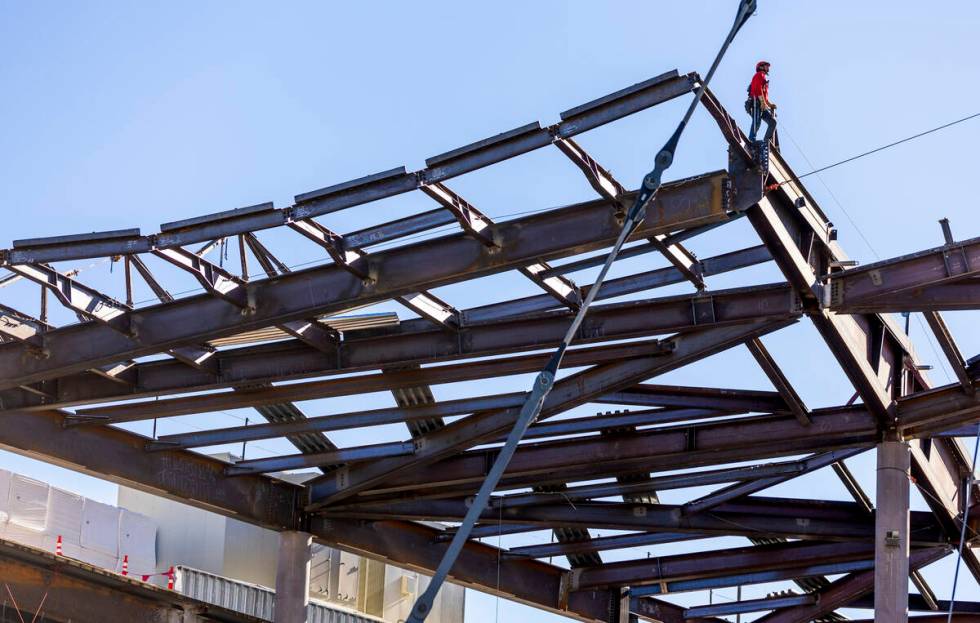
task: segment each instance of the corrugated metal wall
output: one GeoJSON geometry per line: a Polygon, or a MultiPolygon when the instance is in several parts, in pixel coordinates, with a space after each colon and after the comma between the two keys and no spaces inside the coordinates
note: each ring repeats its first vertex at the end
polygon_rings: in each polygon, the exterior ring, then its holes
{"type": "MultiPolygon", "coordinates": [[[[187,567],[178,566],[175,570],[176,574],[175,590],[189,597],[270,621],[273,621],[275,594],[270,589],[256,585],[233,580],[187,567]]],[[[310,623],[381,623],[382,619],[367,616],[318,603],[310,603],[308,618],[310,623]]]]}

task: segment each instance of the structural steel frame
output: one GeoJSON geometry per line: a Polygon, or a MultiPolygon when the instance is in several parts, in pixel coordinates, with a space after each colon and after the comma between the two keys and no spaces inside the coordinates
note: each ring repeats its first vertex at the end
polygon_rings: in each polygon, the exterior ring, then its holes
{"type": "MultiPolygon", "coordinates": [[[[0,305],[0,447],[276,530],[303,530],[322,543],[431,573],[524,399],[518,392],[435,401],[431,386],[538,371],[587,291],[568,275],[600,264],[634,196],[573,137],[693,91],[700,76],[673,71],[563,112],[554,125],[532,123],[430,158],[419,172],[397,168],[296,196],[294,205],[280,209],[266,203],[161,225],[159,233],[144,235],[137,229],[21,240],[0,251],[1,285],[20,278],[37,284],[42,297],[39,317],[0,305]],[[553,144],[584,176],[599,198],[497,222],[446,185],[455,177],[553,144]],[[419,190],[438,205],[432,210],[340,235],[320,221],[333,212],[419,190]],[[254,407],[269,423],[147,438],[118,424],[244,407],[254,407]],[[431,290],[507,271],[524,274],[542,293],[460,310],[431,290]],[[284,436],[299,453],[226,464],[192,449],[284,436]],[[325,254],[323,264],[292,271],[258,235],[271,227],[294,232],[325,254]],[[125,301],[97,291],[60,264],[95,258],[124,263],[125,301]],[[397,407],[307,416],[293,402],[391,390],[397,407]],[[405,440],[339,448],[326,435],[332,431],[405,422],[405,440]],[[391,299],[419,317],[375,323],[337,315],[391,299]],[[204,292],[176,299],[152,272],[155,260],[192,278],[204,292]],[[205,257],[225,239],[239,244],[239,270],[205,257]],[[47,320],[48,293],[81,321],[56,328],[47,320]],[[300,487],[266,474],[315,467],[318,475],[300,487]],[[133,277],[143,279],[160,303],[133,305],[133,277]],[[459,231],[435,236],[447,224],[459,231]]],[[[973,486],[968,459],[954,434],[969,434],[980,419],[976,386],[980,369],[962,356],[940,312],[980,309],[980,238],[956,242],[944,223],[945,245],[854,268],[837,241],[836,230],[775,148],[764,171],[734,120],[709,91],[702,102],[728,144],[729,168],[666,184],[621,257],[660,253],[669,265],[608,281],[596,298],[615,301],[591,309],[539,421],[529,431],[452,573],[453,581],[583,621],[715,621],[723,614],[768,611],[763,621],[833,620],[838,607],[870,607],[881,521],[842,461],[884,443],[906,443],[915,482],[931,512],[905,512],[904,563],[921,593],[911,598],[912,609],[939,609],[918,569],[950,553],[960,533],[965,489],[973,486]],[[816,409],[806,406],[760,338],[805,319],[815,325],[861,401],[816,409]],[[773,386],[773,391],[656,385],[655,377],[716,354],[745,346],[773,386]],[[957,383],[933,388],[893,312],[922,312],[955,373],[957,383]],[[717,606],[681,608],[663,595],[793,579],[804,592],[717,606]],[[855,502],[777,499],[761,492],[795,477],[830,467],[843,479],[855,502]],[[603,562],[601,552],[716,537],[747,536],[749,546],[611,563],[603,562]],[[700,235],[744,216],[760,238],[735,251],[699,260],[686,246],[700,235]],[[773,261],[786,282],[723,290],[709,290],[709,277],[773,261]],[[556,542],[523,544],[501,551],[478,538],[498,534],[538,534],[552,530],[556,542]],[[699,486],[717,487],[682,504],[661,504],[657,492],[699,486]],[[562,415],[585,404],[629,406],[630,410],[572,418],[562,415]],[[652,289],[685,282],[692,294],[656,296],[652,289]],[[542,562],[554,556],[567,556],[568,567],[542,562]],[[625,532],[594,537],[596,529],[625,532]]],[[[963,553],[966,567],[980,581],[980,558],[971,537],[963,553]]],[[[967,603],[957,620],[975,616],[967,603]]]]}

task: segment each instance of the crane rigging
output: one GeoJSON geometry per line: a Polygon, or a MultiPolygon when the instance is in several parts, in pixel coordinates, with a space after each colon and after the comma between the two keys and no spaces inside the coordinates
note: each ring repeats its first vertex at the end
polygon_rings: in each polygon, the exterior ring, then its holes
{"type": "Polygon", "coordinates": [[[644,220],[646,209],[655,198],[662,184],[662,176],[671,165],[681,136],[723,57],[738,32],[756,10],[757,0],[740,0],[734,23],[680,123],[656,156],[654,169],[644,177],[641,188],[627,214],[620,233],[595,281],[556,350],[544,368],[536,377],[511,431],[443,556],[430,583],[414,604],[407,623],[423,623],[430,612],[436,596],[468,539],[474,526],[487,506],[491,494],[499,482],[524,434],[540,414],[544,403],[554,385],[556,375],[566,351],[583,321],[609,270],[627,239],[644,220]]]}

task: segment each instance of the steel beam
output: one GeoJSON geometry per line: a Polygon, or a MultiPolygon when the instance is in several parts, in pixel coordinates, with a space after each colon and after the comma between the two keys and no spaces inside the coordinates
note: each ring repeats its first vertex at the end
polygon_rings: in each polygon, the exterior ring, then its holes
{"type": "MultiPolygon", "coordinates": [[[[757,619],[761,623],[806,623],[832,612],[838,608],[844,607],[853,600],[871,591],[874,586],[875,570],[868,570],[849,574],[835,581],[829,586],[819,592],[817,601],[812,604],[783,608],[757,619]]],[[[936,561],[948,554],[948,549],[944,547],[913,551],[909,558],[909,567],[916,569],[936,561]]],[[[880,622],[886,620],[890,623],[897,623],[900,619],[875,619],[880,622]]]]}
{"type": "Polygon", "coordinates": [[[899,399],[896,406],[897,418],[897,427],[905,437],[926,437],[933,433],[973,424],[980,419],[980,398],[975,394],[963,393],[961,384],[952,384],[914,393],[899,399]]]}
{"type": "Polygon", "coordinates": [[[780,596],[758,599],[697,606],[689,608],[684,611],[684,616],[688,618],[698,618],[708,616],[717,616],[764,611],[793,606],[810,605],[816,602],[818,596],[810,594],[800,595],[780,596]]]}
{"type": "MultiPolygon", "coordinates": [[[[938,343],[943,351],[953,371],[966,393],[973,395],[975,391],[972,379],[967,370],[965,361],[957,346],[953,337],[942,317],[938,311],[930,311],[923,314],[938,343]]],[[[980,307],[980,300],[977,300],[977,307],[980,307]]]]}
{"type": "Polygon", "coordinates": [[[752,390],[704,388],[646,384],[640,384],[626,390],[610,393],[595,402],[643,406],[678,407],[746,411],[766,413],[786,413],[791,411],[778,393],[752,390]]]}
{"type": "MultiPolygon", "coordinates": [[[[503,482],[509,486],[527,486],[559,477],[565,480],[593,480],[599,473],[607,475],[640,471],[664,471],[852,447],[870,447],[875,442],[878,431],[874,418],[861,406],[812,411],[813,424],[805,427],[791,416],[762,416],[737,420],[693,424],[620,435],[612,439],[591,438],[539,443],[517,450],[503,482]],[[765,438],[766,444],[757,443],[765,438]]],[[[375,492],[433,490],[451,485],[457,486],[482,480],[488,460],[492,460],[495,450],[475,450],[440,461],[428,467],[391,475],[375,492]]]]}
{"type": "Polygon", "coordinates": [[[828,466],[860,453],[865,449],[851,449],[834,451],[810,457],[798,462],[802,467],[802,471],[798,472],[745,481],[721,489],[686,503],[682,507],[682,512],[689,514],[703,512],[725,503],[766,489],[796,477],[828,466]]]}
{"type": "Polygon", "coordinates": [[[913,311],[925,312],[930,311],[940,311],[975,310],[980,299],[980,280],[973,278],[964,281],[945,284],[930,285],[893,295],[885,294],[866,301],[856,302],[839,307],[835,307],[838,311],[848,313],[895,313],[913,311]]]}
{"type": "MultiPolygon", "coordinates": [[[[803,474],[806,469],[806,461],[789,461],[783,462],[732,468],[709,470],[655,477],[643,482],[629,484],[615,483],[586,485],[569,488],[561,492],[560,499],[573,501],[639,494],[647,494],[651,492],[727,483],[735,481],[752,481],[771,478],[775,476],[791,476],[803,474]]],[[[491,503],[491,507],[511,507],[554,503],[557,496],[537,493],[517,493],[494,498],[491,503]]]]}
{"type": "MultiPolygon", "coordinates": [[[[580,329],[581,343],[659,334],[740,323],[759,319],[776,320],[791,318],[796,314],[795,300],[788,287],[781,283],[753,288],[717,291],[708,300],[699,295],[686,295],[596,307],[580,329]],[[710,316],[699,316],[706,309],[710,316]]],[[[423,361],[429,362],[550,347],[558,343],[567,325],[567,312],[528,320],[465,327],[456,335],[432,330],[386,334],[376,337],[344,340],[338,367],[346,371],[369,369],[382,365],[423,361]]],[[[255,378],[254,369],[286,371],[286,364],[277,365],[284,353],[287,360],[296,361],[296,355],[305,354],[308,368],[319,367],[321,375],[334,361],[325,361],[320,353],[298,351],[295,346],[275,344],[250,350],[236,349],[219,358],[222,381],[243,384],[246,378],[255,378]]],[[[129,404],[123,407],[105,407],[78,411],[80,415],[112,416],[121,411],[133,414],[139,405],[129,404]]],[[[141,379],[148,382],[147,374],[140,374],[141,379]]]]}
{"type": "Polygon", "coordinates": [[[630,586],[633,594],[642,595],[650,593],[640,588],[651,584],[662,590],[665,586],[673,592],[672,584],[687,580],[705,580],[713,578],[729,578],[736,575],[746,575],[761,571],[776,571],[784,569],[800,570],[807,567],[867,560],[873,556],[873,546],[869,543],[827,543],[799,541],[795,542],[679,554],[610,563],[571,574],[572,590],[581,591],[604,586],[630,586]]]}
{"type": "MultiPolygon", "coordinates": [[[[463,327],[456,335],[430,330],[394,332],[373,337],[343,340],[340,362],[324,361],[322,354],[287,344],[274,344],[252,349],[235,349],[219,357],[222,381],[242,384],[255,377],[257,369],[287,372],[290,363],[306,365],[295,372],[317,369],[321,375],[335,365],[335,371],[356,371],[397,364],[441,361],[556,346],[565,329],[570,312],[532,319],[463,327]]],[[[788,287],[781,283],[753,288],[718,291],[708,301],[699,295],[686,295],[596,307],[583,324],[578,343],[589,343],[729,325],[761,319],[776,321],[795,317],[795,301],[788,287]],[[698,317],[698,310],[710,310],[710,317],[698,317]]],[[[111,415],[123,410],[133,414],[138,404],[79,411],[88,415],[111,415]]],[[[140,374],[145,383],[152,383],[151,374],[174,374],[173,370],[148,366],[145,374],[140,374]]],[[[770,405],[762,405],[759,410],[771,410],[770,405]]]]}
{"type": "MultiPolygon", "coordinates": [[[[719,505],[710,513],[685,515],[677,505],[606,502],[579,502],[572,506],[560,499],[548,505],[485,510],[481,520],[485,523],[516,523],[520,525],[538,525],[542,527],[583,528],[664,532],[687,532],[703,535],[737,535],[755,537],[840,541],[873,542],[874,521],[862,514],[852,503],[810,503],[789,499],[749,497],[742,501],[719,505]]],[[[465,499],[396,501],[388,505],[376,504],[335,510],[329,507],[320,512],[327,517],[376,520],[389,519],[459,522],[467,510],[465,499]]],[[[934,545],[941,542],[941,533],[929,512],[915,513],[916,538],[921,544],[934,545]]]]}
{"type": "Polygon", "coordinates": [[[179,247],[164,249],[157,249],[153,251],[154,255],[191,274],[208,293],[219,297],[241,308],[250,308],[255,306],[249,302],[246,287],[246,283],[243,279],[204,259],[199,255],[179,247]]]}
{"type": "MultiPolygon", "coordinates": [[[[129,404],[130,411],[122,411],[115,416],[141,419],[150,419],[182,412],[186,414],[303,400],[350,395],[395,389],[457,382],[533,372],[546,362],[548,354],[530,354],[414,369],[389,370],[382,373],[329,379],[270,387],[248,385],[248,392],[225,392],[129,404]]],[[[646,340],[628,343],[573,349],[568,354],[570,363],[563,362],[563,368],[572,368],[643,356],[657,356],[669,352],[670,343],[657,340],[646,340]]],[[[88,388],[96,385],[90,381],[88,386],[73,380],[72,390],[73,402],[85,396],[84,402],[92,402],[95,396],[82,394],[88,388]]],[[[173,392],[159,390],[164,394],[173,392]]]]}
{"type": "MultiPolygon", "coordinates": [[[[926,287],[945,285],[980,275],[980,237],[895,258],[881,261],[831,274],[828,279],[829,293],[828,306],[835,311],[853,312],[875,309],[875,300],[880,297],[894,300],[904,295],[926,287]]],[[[908,302],[903,311],[917,311],[916,296],[905,298],[908,302]]],[[[972,300],[974,309],[980,302],[980,297],[972,300]]]]}
{"type": "MultiPolygon", "coordinates": [[[[118,334],[130,336],[132,329],[130,318],[131,307],[105,295],[46,265],[40,264],[15,264],[6,266],[8,270],[34,282],[51,291],[60,303],[77,314],[80,318],[96,320],[102,323],[102,328],[107,328],[118,334]]],[[[7,344],[4,348],[16,349],[24,346],[7,344]]],[[[54,351],[55,345],[46,345],[46,349],[54,351]]],[[[98,364],[108,364],[113,362],[103,361],[98,364]]]]}
{"type": "Polygon", "coordinates": [[[239,461],[225,469],[226,475],[234,476],[285,471],[307,467],[316,467],[355,463],[385,458],[409,455],[415,451],[412,442],[390,442],[349,448],[339,448],[320,452],[286,455],[239,461]]]}
{"type": "MultiPolygon", "coordinates": [[[[604,168],[600,165],[579,145],[572,139],[556,138],[555,144],[583,173],[590,184],[600,195],[619,207],[625,215],[625,202],[622,198],[626,189],[604,168]]],[[[705,288],[700,265],[696,258],[678,242],[665,242],[666,235],[660,234],[649,238],[650,245],[668,259],[685,278],[693,283],[700,290],[705,288]]]]}
{"type": "Polygon", "coordinates": [[[766,348],[760,339],[756,339],[745,342],[748,349],[763,370],[795,417],[803,424],[809,424],[809,417],[807,408],[766,348]]]}
{"type": "MultiPolygon", "coordinates": [[[[304,420],[206,430],[162,436],[147,445],[147,450],[179,449],[257,440],[313,432],[322,432],[405,422],[410,425],[415,422],[494,409],[510,408],[521,405],[525,395],[519,393],[469,398],[420,405],[416,407],[398,407],[308,418],[304,420]]],[[[693,419],[703,419],[732,413],[701,409],[657,409],[638,412],[570,419],[532,425],[525,438],[538,438],[597,431],[619,427],[669,423],[693,419]]],[[[97,419],[91,423],[105,422],[97,419]]]]}
{"type": "MultiPolygon", "coordinates": [[[[184,343],[192,343],[294,320],[312,317],[516,267],[535,261],[607,246],[620,231],[615,216],[604,202],[594,202],[517,219],[496,225],[496,234],[502,242],[501,251],[491,253],[485,245],[464,235],[447,236],[416,245],[388,250],[371,256],[370,274],[375,275],[373,285],[336,266],[314,268],[248,284],[248,298],[255,301],[255,311],[242,316],[241,309],[215,297],[191,297],[168,304],[141,309],[125,315],[143,330],[141,342],[93,323],[52,331],[48,336],[52,356],[43,360],[22,360],[23,346],[0,344],[0,387],[12,387],[132,357],[149,354],[184,343]]],[[[663,187],[651,212],[661,216],[645,220],[637,235],[652,235],[727,218],[722,174],[714,174],[663,187]]]]}
{"type": "Polygon", "coordinates": [[[701,535],[694,533],[667,533],[663,532],[649,533],[642,532],[630,534],[604,537],[598,537],[583,541],[564,543],[554,543],[516,547],[509,548],[502,556],[506,557],[549,558],[553,556],[566,556],[570,554],[605,551],[631,548],[705,538],[710,538],[710,535],[701,535]]]}
{"type": "MultiPolygon", "coordinates": [[[[109,386],[104,387],[91,384],[89,379],[77,375],[61,377],[52,386],[61,394],[54,400],[48,399],[43,405],[49,407],[61,407],[79,403],[82,395],[92,402],[107,402],[114,398],[135,398],[148,395],[154,396],[179,391],[199,391],[227,386],[211,375],[198,375],[182,380],[177,373],[168,373],[166,383],[161,383],[161,362],[153,362],[137,375],[141,380],[141,386],[130,389],[128,394],[121,396],[109,386]]],[[[463,322],[471,324],[481,321],[506,319],[512,315],[552,309],[557,305],[550,295],[541,295],[506,303],[492,305],[462,311],[463,322]]],[[[674,268],[665,268],[638,275],[607,281],[599,295],[599,299],[626,294],[684,280],[674,268]],[[662,280],[660,275],[675,275],[666,281],[662,280]]],[[[770,260],[770,256],[763,245],[703,260],[704,274],[714,274],[770,260]]],[[[292,321],[279,327],[317,349],[336,356],[329,335],[309,335],[306,326],[311,321],[292,321]]],[[[257,375],[238,381],[243,384],[256,384],[300,375],[297,365],[276,360],[273,372],[257,375]]],[[[0,390],[0,399],[13,408],[27,408],[41,403],[28,402],[22,397],[0,390]]],[[[318,365],[307,364],[300,369],[311,375],[314,368],[322,367],[322,359],[318,365]]]]}
{"type": "MultiPolygon", "coordinates": [[[[606,623],[619,598],[619,591],[594,591],[569,593],[563,589],[564,570],[541,562],[520,558],[502,558],[497,548],[471,541],[466,544],[450,575],[453,582],[581,621],[606,623]]],[[[384,555],[390,563],[425,573],[432,573],[448,544],[434,538],[439,531],[421,524],[392,521],[364,522],[349,522],[313,517],[310,528],[319,542],[370,556],[384,555]]]]}
{"type": "MultiPolygon", "coordinates": [[[[723,350],[752,337],[776,329],[779,324],[749,324],[737,326],[711,329],[677,337],[673,340],[674,348],[670,355],[608,364],[565,378],[558,382],[545,403],[541,417],[545,418],[591,400],[608,392],[632,385],[638,381],[662,373],[723,350]]],[[[340,478],[314,484],[311,488],[311,502],[318,507],[350,496],[368,488],[397,472],[405,473],[408,466],[418,467],[434,462],[489,439],[494,439],[507,430],[516,415],[516,409],[492,412],[458,421],[435,433],[432,438],[424,440],[419,451],[410,459],[395,459],[362,466],[355,470],[343,470],[340,478]]]]}

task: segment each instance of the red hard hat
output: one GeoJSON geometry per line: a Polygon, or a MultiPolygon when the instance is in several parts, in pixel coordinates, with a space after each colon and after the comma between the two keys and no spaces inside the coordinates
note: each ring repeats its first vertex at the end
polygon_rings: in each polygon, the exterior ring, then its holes
{"type": "Polygon", "coordinates": [[[770,62],[762,60],[764,61],[759,61],[756,66],[756,71],[761,71],[761,68],[770,66],[770,62]]]}

